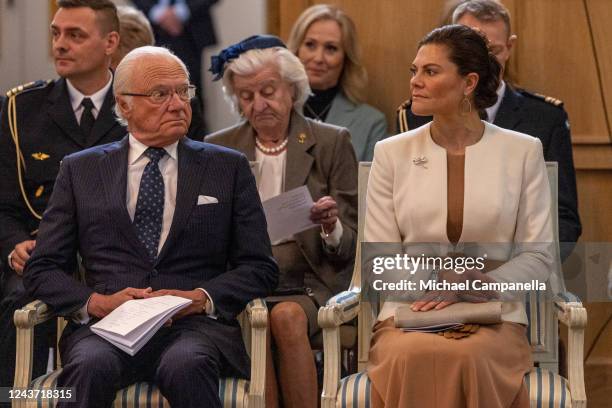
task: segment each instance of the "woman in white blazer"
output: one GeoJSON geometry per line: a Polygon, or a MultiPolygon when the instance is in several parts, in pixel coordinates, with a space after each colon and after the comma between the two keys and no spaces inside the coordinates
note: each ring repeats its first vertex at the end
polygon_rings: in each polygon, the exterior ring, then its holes
{"type": "MultiPolygon", "coordinates": [[[[435,29],[422,40],[411,70],[412,110],[417,115],[433,115],[433,122],[415,130],[392,137],[377,143],[368,186],[364,241],[397,244],[437,243],[450,252],[461,252],[469,243],[504,244],[486,247],[490,255],[483,270],[474,269],[460,275],[452,271],[441,271],[436,279],[451,281],[516,282],[547,281],[553,261],[550,243],[553,239],[548,180],[540,142],[536,138],[503,129],[480,120],[478,112],[495,103],[501,67],[488,49],[485,36],[467,27],[455,25],[435,29]]],[[[383,303],[373,335],[368,373],[373,385],[372,400],[373,407],[528,407],[530,401],[522,378],[532,365],[530,348],[526,335],[527,317],[522,303],[515,293],[469,291],[420,292],[410,306],[414,312],[441,309],[455,302],[481,302],[493,297],[503,300],[501,324],[481,325],[476,332],[457,340],[455,335],[441,336],[435,333],[406,333],[395,327],[394,316],[397,307],[407,303],[398,297],[388,297],[383,303]]],[[[406,274],[407,279],[423,278],[423,271],[414,275],[406,274]]]]}

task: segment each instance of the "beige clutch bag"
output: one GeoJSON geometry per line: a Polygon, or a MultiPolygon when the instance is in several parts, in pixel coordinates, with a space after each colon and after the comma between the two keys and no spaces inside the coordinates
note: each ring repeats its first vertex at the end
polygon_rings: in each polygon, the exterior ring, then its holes
{"type": "Polygon", "coordinates": [[[416,312],[412,311],[409,305],[398,307],[395,313],[395,326],[399,328],[429,331],[435,331],[442,330],[466,324],[492,324],[501,323],[501,302],[492,302],[476,303],[460,302],[451,305],[439,310],[432,310],[425,312],[420,311],[416,312]]]}

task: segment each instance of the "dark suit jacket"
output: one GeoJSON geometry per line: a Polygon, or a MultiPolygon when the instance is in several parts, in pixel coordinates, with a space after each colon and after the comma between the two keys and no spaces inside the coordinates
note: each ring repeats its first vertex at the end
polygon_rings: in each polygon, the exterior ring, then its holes
{"type": "MultiPolygon", "coordinates": [[[[357,219],[357,166],[353,147],[346,129],[310,120],[294,112],[291,118],[289,129],[284,191],[288,191],[303,185],[307,186],[314,201],[326,195],[332,196],[338,204],[339,216],[343,226],[343,233],[337,252],[333,253],[326,250],[320,236],[320,229],[311,229],[297,234],[295,238],[300,249],[313,270],[327,287],[326,291],[313,287],[317,301],[322,304],[328,299],[322,293],[336,293],[348,288],[353,267],[356,241],[357,219]]],[[[245,154],[250,161],[255,161],[255,145],[254,130],[247,121],[208,136],[205,141],[235,149],[245,154]]]]}
{"type": "MultiPolygon", "coordinates": [[[[190,290],[200,287],[205,289],[213,300],[218,321],[202,315],[191,316],[177,322],[178,326],[201,331],[212,340],[234,368],[244,375],[248,375],[248,362],[236,316],[251,299],[268,295],[276,287],[278,270],[271,254],[264,215],[248,162],[244,156],[233,151],[184,138],[178,144],[178,179],[176,205],[170,232],[156,261],[152,264],[133,227],[126,208],[127,164],[129,144],[127,136],[121,141],[89,149],[64,158],[51,199],[40,226],[37,245],[26,267],[23,281],[31,296],[43,300],[57,315],[70,315],[84,305],[93,292],[111,294],[127,287],[190,290]],[[68,272],[78,252],[82,256],[86,283],[77,282],[68,272]],[[199,195],[215,197],[218,203],[197,206],[199,195]]],[[[73,325],[64,334],[62,350],[91,333],[89,327],[73,325]]]]}
{"type": "MultiPolygon", "coordinates": [[[[210,7],[215,4],[219,0],[186,0],[186,5],[190,12],[190,17],[185,26],[185,32],[180,37],[188,37],[193,40],[196,49],[200,54],[205,47],[216,44],[217,41],[213,21],[210,14],[210,7]]],[[[150,10],[160,1],[156,0],[132,0],[135,6],[139,8],[148,18],[150,10]]],[[[163,45],[169,36],[153,23],[157,41],[156,42],[163,45]]]]}
{"type": "MultiPolygon", "coordinates": [[[[559,239],[561,243],[561,255],[564,260],[571,252],[573,245],[581,235],[581,224],[578,212],[576,180],[573,161],[571,140],[568,117],[560,102],[555,100],[551,103],[543,97],[523,90],[513,88],[507,83],[506,90],[493,124],[504,128],[527,134],[539,138],[542,142],[545,161],[554,161],[558,163],[559,175],[558,205],[559,211],[559,239]]],[[[402,132],[419,127],[431,121],[431,117],[414,115],[410,108],[410,100],[398,107],[398,131],[402,132]]]]}
{"type": "MultiPolygon", "coordinates": [[[[21,93],[16,96],[17,124],[20,146],[26,166],[23,170],[24,187],[29,200],[36,212],[42,214],[51,195],[60,164],[64,156],[92,146],[120,140],[125,134],[125,129],[116,120],[113,112],[114,102],[112,91],[108,92],[99,113],[92,131],[93,136],[86,142],[72,109],[65,80],[59,79],[54,81],[39,81],[38,85],[21,93]]],[[[16,159],[16,149],[10,133],[7,112],[7,104],[3,102],[0,133],[0,258],[4,261],[17,243],[36,237],[31,233],[38,229],[39,220],[30,213],[22,197],[17,176],[16,159]]],[[[191,124],[188,136],[193,139],[202,140],[204,136],[204,126],[201,115],[195,114],[191,124]]],[[[200,105],[195,100],[191,105],[201,110],[200,105]]]]}

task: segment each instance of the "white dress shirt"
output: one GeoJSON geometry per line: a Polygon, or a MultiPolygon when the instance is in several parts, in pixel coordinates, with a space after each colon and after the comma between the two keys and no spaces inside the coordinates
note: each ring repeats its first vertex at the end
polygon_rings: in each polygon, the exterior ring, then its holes
{"type": "Polygon", "coordinates": [[[486,108],[487,118],[487,122],[493,123],[495,119],[503,98],[506,88],[506,83],[502,80],[497,90],[497,95],[498,95],[496,103],[490,107],[486,108]]]}
{"type": "Polygon", "coordinates": [[[96,92],[90,95],[85,95],[78,90],[70,81],[69,79],[66,80],[69,98],[74,113],[78,123],[80,124],[80,120],[84,109],[82,102],[85,97],[90,98],[94,106],[92,110],[92,114],[96,120],[105,99],[107,93],[111,88],[113,80],[112,72],[109,76],[109,80],[105,86],[96,92]]]}

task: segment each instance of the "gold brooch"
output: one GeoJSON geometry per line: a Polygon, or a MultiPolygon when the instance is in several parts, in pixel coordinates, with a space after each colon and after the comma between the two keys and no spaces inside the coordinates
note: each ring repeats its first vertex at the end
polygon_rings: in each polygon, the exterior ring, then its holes
{"type": "Polygon", "coordinates": [[[301,133],[298,137],[298,141],[300,144],[304,144],[306,139],[306,137],[305,133],[301,133]]]}
{"type": "Polygon", "coordinates": [[[48,159],[50,157],[48,154],[40,152],[36,152],[38,153],[33,153],[32,156],[35,160],[40,160],[40,161],[48,159]]]}

